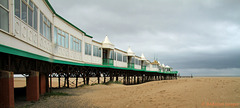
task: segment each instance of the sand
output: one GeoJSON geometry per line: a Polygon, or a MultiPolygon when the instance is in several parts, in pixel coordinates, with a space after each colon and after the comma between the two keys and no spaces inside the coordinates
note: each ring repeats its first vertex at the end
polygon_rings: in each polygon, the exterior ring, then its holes
{"type": "MultiPolygon", "coordinates": [[[[217,107],[226,108],[235,108],[240,107],[240,77],[200,77],[196,78],[183,78],[176,80],[167,80],[147,82],[147,83],[136,85],[122,85],[120,84],[102,85],[86,86],[73,89],[54,89],[54,92],[64,92],[69,94],[69,96],[52,96],[47,98],[43,97],[38,102],[32,103],[31,102],[29,106],[33,108],[49,107],[66,107],[70,108],[83,107],[117,108],[203,108],[213,108],[217,107]]],[[[55,84],[57,82],[54,80],[55,84]]]]}

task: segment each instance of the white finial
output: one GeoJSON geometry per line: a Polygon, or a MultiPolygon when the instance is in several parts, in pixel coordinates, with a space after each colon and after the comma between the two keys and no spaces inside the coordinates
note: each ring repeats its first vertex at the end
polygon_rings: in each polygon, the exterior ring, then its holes
{"type": "Polygon", "coordinates": [[[146,59],[143,53],[141,55],[141,60],[146,60],[146,59]]]}
{"type": "Polygon", "coordinates": [[[104,43],[112,44],[109,39],[107,35],[106,36],[103,42],[104,43]]]}
{"type": "Polygon", "coordinates": [[[128,56],[135,56],[134,52],[131,50],[130,45],[127,51],[128,56]]]}

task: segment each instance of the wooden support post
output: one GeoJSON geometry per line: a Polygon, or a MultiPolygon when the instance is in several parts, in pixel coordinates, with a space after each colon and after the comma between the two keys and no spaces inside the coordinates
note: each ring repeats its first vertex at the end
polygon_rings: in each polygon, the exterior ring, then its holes
{"type": "Polygon", "coordinates": [[[127,84],[129,84],[129,74],[127,72],[127,84]]]}
{"type": "Polygon", "coordinates": [[[89,73],[87,73],[87,79],[86,77],[87,83],[87,85],[89,85],[89,81],[90,77],[89,79],[89,73]]]}
{"type": "Polygon", "coordinates": [[[134,75],[134,84],[136,84],[136,75],[134,75]]]}
{"type": "Polygon", "coordinates": [[[123,77],[123,83],[126,84],[126,74],[124,72],[123,77]]]}
{"type": "Polygon", "coordinates": [[[69,76],[70,76],[68,72],[67,77],[67,88],[69,88],[69,76]]]}
{"type": "Polygon", "coordinates": [[[106,77],[105,73],[103,74],[104,78],[104,83],[106,83],[106,77]]]}
{"type": "Polygon", "coordinates": [[[14,75],[13,77],[14,73],[12,72],[11,72],[0,70],[0,86],[1,84],[0,91],[0,107],[3,108],[14,108],[14,75]]]}
{"type": "Polygon", "coordinates": [[[110,72],[110,80],[112,83],[113,79],[113,72],[110,72]]]}
{"type": "Polygon", "coordinates": [[[60,82],[61,74],[58,74],[58,88],[60,88],[61,87],[60,82]]]}
{"type": "Polygon", "coordinates": [[[98,84],[100,84],[100,75],[101,75],[98,71],[97,79],[98,77],[98,84]]]}
{"type": "Polygon", "coordinates": [[[76,73],[76,88],[78,88],[78,79],[79,75],[80,74],[76,73]]]}
{"type": "Polygon", "coordinates": [[[85,77],[85,72],[83,72],[82,76],[84,84],[85,86],[86,82],[85,77]]]}
{"type": "Polygon", "coordinates": [[[50,75],[50,92],[52,92],[52,72],[50,75]]]}
{"type": "Polygon", "coordinates": [[[26,88],[26,100],[29,101],[38,101],[39,99],[39,92],[40,94],[39,89],[39,72],[35,71],[31,71],[31,74],[27,78],[26,83],[27,81],[26,88]]]}
{"type": "Polygon", "coordinates": [[[139,74],[137,74],[137,84],[139,84],[139,74]]]}
{"type": "Polygon", "coordinates": [[[116,73],[116,81],[118,81],[118,73],[116,73]]]}

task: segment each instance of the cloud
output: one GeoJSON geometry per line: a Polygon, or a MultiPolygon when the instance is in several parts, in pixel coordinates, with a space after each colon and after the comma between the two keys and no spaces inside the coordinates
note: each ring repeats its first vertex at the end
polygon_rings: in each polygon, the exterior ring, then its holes
{"type": "Polygon", "coordinates": [[[168,64],[176,69],[215,69],[236,68],[240,68],[240,51],[238,51],[240,47],[240,9],[240,0],[210,0],[206,1],[198,0],[186,0],[182,1],[176,0],[143,0],[139,1],[135,0],[116,0],[112,1],[104,0],[67,0],[50,0],[50,2],[58,13],[65,18],[94,37],[93,39],[101,42],[107,34],[109,37],[111,42],[118,48],[125,50],[130,46],[135,53],[140,56],[142,52],[148,59],[153,60],[154,56],[162,63],[168,64]]]}

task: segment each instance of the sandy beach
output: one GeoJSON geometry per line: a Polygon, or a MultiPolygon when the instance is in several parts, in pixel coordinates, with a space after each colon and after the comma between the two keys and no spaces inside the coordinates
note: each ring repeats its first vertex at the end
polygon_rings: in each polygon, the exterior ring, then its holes
{"type": "MultiPolygon", "coordinates": [[[[53,89],[54,92],[61,92],[68,93],[68,96],[59,96],[41,97],[39,102],[31,103],[27,103],[26,105],[32,108],[39,108],[46,107],[50,108],[57,107],[66,107],[70,108],[85,107],[116,108],[180,108],[214,108],[218,107],[225,108],[240,108],[240,77],[197,77],[195,78],[183,78],[176,80],[167,80],[147,82],[147,83],[136,85],[126,85],[118,84],[102,85],[86,86],[77,88],[65,89],[67,88],[59,89],[53,89]]],[[[53,80],[53,85],[57,84],[56,80],[53,80]]],[[[15,81],[16,85],[20,81],[15,81]]],[[[16,102],[16,108],[18,105],[16,102]]]]}

